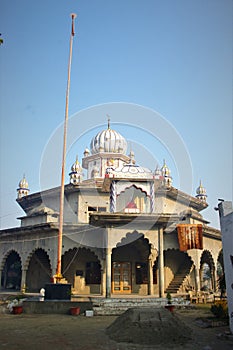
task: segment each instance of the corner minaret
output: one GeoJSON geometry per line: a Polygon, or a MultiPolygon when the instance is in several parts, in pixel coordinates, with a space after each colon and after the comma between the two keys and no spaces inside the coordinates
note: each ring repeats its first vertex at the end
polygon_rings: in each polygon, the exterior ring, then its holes
{"type": "Polygon", "coordinates": [[[78,157],[76,157],[76,161],[75,162],[72,166],[71,168],[71,172],[69,173],[70,179],[70,183],[74,185],[75,185],[81,182],[82,178],[82,168],[78,160],[78,157]]]}
{"type": "Polygon", "coordinates": [[[164,163],[161,169],[161,173],[163,178],[163,184],[166,188],[170,188],[172,185],[172,178],[170,174],[170,170],[166,164],[166,163],[164,159],[164,163]]]}
{"type": "Polygon", "coordinates": [[[197,192],[196,198],[197,198],[203,202],[206,202],[207,198],[206,190],[203,186],[201,181],[200,179],[200,184],[198,188],[196,190],[196,194],[197,192]]]}
{"type": "Polygon", "coordinates": [[[17,198],[20,199],[23,197],[28,195],[30,190],[29,189],[28,183],[25,177],[25,175],[24,175],[22,180],[19,183],[19,188],[17,190],[18,194],[17,198]]]}

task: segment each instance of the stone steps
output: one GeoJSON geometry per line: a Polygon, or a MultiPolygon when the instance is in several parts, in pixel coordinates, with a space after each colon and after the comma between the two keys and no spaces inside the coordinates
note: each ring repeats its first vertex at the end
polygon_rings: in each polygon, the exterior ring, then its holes
{"type": "Polygon", "coordinates": [[[117,299],[113,298],[115,299],[92,300],[93,304],[93,307],[94,315],[119,315],[126,311],[127,309],[132,308],[139,307],[158,308],[162,306],[166,305],[167,301],[166,298],[150,298],[142,299],[138,298],[128,299],[117,299]]]}

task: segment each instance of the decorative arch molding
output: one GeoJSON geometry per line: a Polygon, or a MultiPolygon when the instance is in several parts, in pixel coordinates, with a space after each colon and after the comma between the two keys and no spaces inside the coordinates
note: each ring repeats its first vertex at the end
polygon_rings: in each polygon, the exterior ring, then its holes
{"type": "Polygon", "coordinates": [[[22,274],[22,260],[20,254],[14,249],[10,249],[5,255],[2,260],[1,265],[1,271],[0,286],[7,289],[12,289],[19,290],[21,286],[22,274]]]}
{"type": "Polygon", "coordinates": [[[74,247],[67,250],[62,256],[62,274],[64,277],[72,286],[77,293],[85,294],[89,294],[93,289],[98,294],[100,290],[101,278],[101,271],[103,263],[103,260],[99,258],[98,254],[91,249],[86,247],[74,247]]]}
{"type": "Polygon", "coordinates": [[[140,185],[133,184],[128,182],[121,182],[120,184],[118,183],[117,187],[117,191],[116,193],[117,197],[126,192],[126,190],[133,188],[139,190],[147,196],[150,197],[150,187],[149,189],[148,185],[143,185],[141,182],[140,185]]]}
{"type": "Polygon", "coordinates": [[[149,238],[145,237],[145,234],[139,232],[135,230],[133,232],[129,232],[123,237],[121,239],[112,250],[112,254],[116,254],[115,253],[119,248],[122,252],[123,251],[122,249],[126,250],[128,248],[124,248],[128,245],[131,245],[132,249],[134,247],[138,252],[140,251],[141,256],[144,260],[152,263],[152,267],[157,262],[158,256],[158,251],[150,241],[149,238]]]}
{"type": "Polygon", "coordinates": [[[31,251],[26,260],[24,268],[25,278],[25,287],[28,291],[33,292],[39,292],[41,288],[45,286],[45,284],[51,282],[52,274],[52,270],[50,258],[48,254],[44,248],[37,247],[31,251]]]}
{"type": "Polygon", "coordinates": [[[16,253],[19,257],[21,264],[22,266],[22,259],[19,253],[16,249],[10,249],[4,256],[1,262],[0,269],[1,270],[3,270],[4,267],[7,259],[11,253],[16,253]]]}
{"type": "MultiPolygon", "coordinates": [[[[116,248],[120,247],[121,246],[127,245],[132,243],[143,237],[144,239],[144,235],[143,234],[138,232],[139,231],[134,230],[133,232],[127,232],[125,236],[121,238],[121,240],[116,244],[116,248]]],[[[149,242],[147,238],[148,244],[149,242]]]]}
{"type": "Polygon", "coordinates": [[[181,260],[189,262],[190,268],[194,263],[194,262],[191,256],[186,252],[182,252],[178,249],[172,248],[170,248],[165,251],[164,252],[164,264],[166,267],[166,261],[169,255],[174,256],[180,257],[181,260]]]}
{"type": "Polygon", "coordinates": [[[222,248],[219,252],[217,259],[217,262],[220,264],[223,269],[224,269],[223,253],[223,250],[222,248]]]}
{"type": "Polygon", "coordinates": [[[214,259],[210,251],[208,250],[204,250],[202,253],[201,257],[200,258],[200,266],[201,266],[205,263],[207,263],[210,267],[211,269],[215,269],[216,266],[215,265],[214,259]]]}
{"type": "Polygon", "coordinates": [[[28,270],[28,267],[30,263],[32,257],[36,252],[36,251],[40,250],[44,252],[48,258],[48,263],[49,261],[50,266],[52,266],[51,263],[51,259],[49,254],[45,249],[41,247],[36,247],[38,248],[33,249],[29,254],[26,259],[23,268],[22,266],[23,270],[28,270]]]}
{"type": "Polygon", "coordinates": [[[78,253],[81,249],[83,252],[83,250],[91,253],[95,256],[99,263],[101,263],[102,260],[98,253],[95,251],[93,249],[82,246],[78,247],[76,247],[70,248],[63,253],[62,256],[65,256],[65,254],[70,253],[73,251],[77,251],[77,253],[75,253],[75,256],[79,254],[78,253]]]}

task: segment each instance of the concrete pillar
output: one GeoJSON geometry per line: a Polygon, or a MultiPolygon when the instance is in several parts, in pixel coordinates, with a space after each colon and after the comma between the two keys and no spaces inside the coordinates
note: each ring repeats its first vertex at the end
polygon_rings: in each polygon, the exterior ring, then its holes
{"type": "Polygon", "coordinates": [[[148,295],[153,295],[153,261],[151,256],[149,256],[148,261],[148,295]]]}
{"type": "MultiPolygon", "coordinates": [[[[4,285],[3,286],[2,283],[3,270],[0,270],[0,290],[4,288],[4,285]]],[[[4,284],[4,279],[3,280],[3,284],[4,284]]]]}
{"type": "Polygon", "coordinates": [[[200,273],[201,273],[200,269],[198,269],[195,265],[194,269],[195,283],[195,287],[196,291],[200,291],[200,273]]]}
{"type": "Polygon", "coordinates": [[[22,270],[21,283],[21,290],[22,292],[26,292],[26,278],[27,270],[22,270]]]}
{"type": "Polygon", "coordinates": [[[158,239],[159,255],[158,259],[159,263],[159,295],[160,297],[164,297],[165,293],[164,295],[164,250],[163,233],[163,228],[161,227],[159,227],[158,232],[158,239]]]}
{"type": "Polygon", "coordinates": [[[106,266],[105,262],[102,262],[101,277],[101,294],[104,298],[106,295],[106,266]]]}
{"type": "Polygon", "coordinates": [[[112,252],[111,248],[108,248],[107,246],[106,251],[106,298],[110,298],[111,296],[111,250],[112,252]]]}
{"type": "Polygon", "coordinates": [[[215,268],[215,266],[211,272],[212,286],[213,291],[215,292],[217,287],[217,272],[215,268]]]}

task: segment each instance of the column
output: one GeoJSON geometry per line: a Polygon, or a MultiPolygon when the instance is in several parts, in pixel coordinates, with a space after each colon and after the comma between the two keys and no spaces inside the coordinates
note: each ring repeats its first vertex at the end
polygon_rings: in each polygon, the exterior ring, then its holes
{"type": "Polygon", "coordinates": [[[111,296],[111,248],[108,248],[107,246],[106,251],[106,298],[110,298],[111,296]]]}
{"type": "Polygon", "coordinates": [[[154,187],[154,181],[150,183],[150,212],[153,213],[155,208],[155,202],[154,187]]]}
{"type": "Polygon", "coordinates": [[[148,295],[153,295],[153,261],[151,256],[149,256],[148,261],[148,295]]]}
{"type": "Polygon", "coordinates": [[[158,237],[159,255],[159,259],[158,257],[159,263],[159,297],[164,297],[164,251],[163,234],[163,229],[164,228],[160,227],[158,229],[158,237]]]}
{"type": "Polygon", "coordinates": [[[21,283],[21,290],[23,293],[26,292],[26,276],[27,270],[22,270],[21,283]]]}
{"type": "Polygon", "coordinates": [[[213,272],[211,269],[212,288],[212,289],[215,293],[217,286],[217,272],[214,266],[213,268],[213,272]]]}
{"type": "Polygon", "coordinates": [[[110,212],[113,212],[113,214],[116,210],[116,181],[112,181],[110,187],[110,212]]]}
{"type": "Polygon", "coordinates": [[[194,265],[194,269],[195,283],[195,287],[196,291],[200,291],[200,270],[195,266],[194,265]]]}
{"type": "MultiPolygon", "coordinates": [[[[2,287],[1,281],[2,283],[3,270],[0,270],[0,290],[4,288],[4,284],[2,287]]],[[[3,285],[4,283],[4,278],[3,280],[3,285]]]]}
{"type": "Polygon", "coordinates": [[[101,295],[104,297],[106,294],[106,286],[105,288],[106,284],[106,266],[105,262],[102,262],[103,269],[102,267],[101,272],[101,295]]]}

